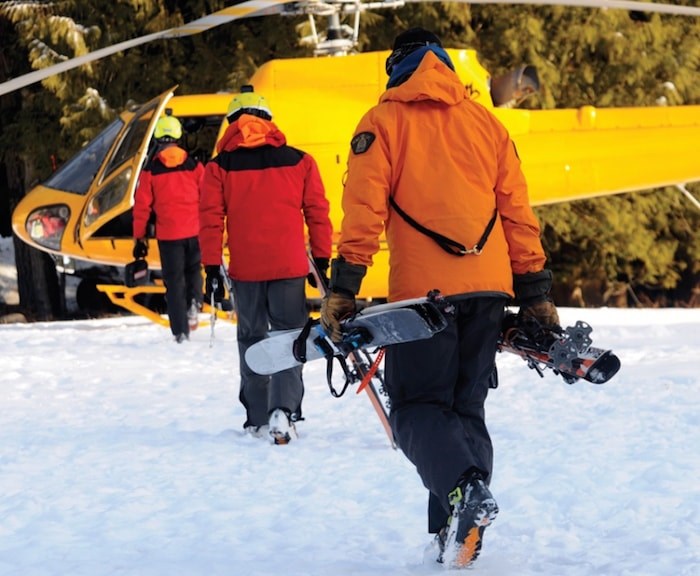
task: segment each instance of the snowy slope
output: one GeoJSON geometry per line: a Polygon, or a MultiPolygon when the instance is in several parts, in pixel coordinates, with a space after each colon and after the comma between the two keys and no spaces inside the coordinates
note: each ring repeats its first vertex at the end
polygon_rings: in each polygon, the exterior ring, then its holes
{"type": "MultiPolygon", "coordinates": [[[[173,344],[168,331],[137,317],[0,326],[0,576],[190,575],[349,576],[423,575],[444,572],[425,557],[427,496],[410,462],[391,448],[368,400],[351,389],[339,400],[328,394],[323,361],[306,366],[305,421],[298,425],[300,438],[287,446],[276,447],[242,434],[244,412],[237,399],[237,357],[234,326],[218,323],[212,348],[208,328],[199,329],[185,345],[173,344]]],[[[613,348],[624,364],[619,374],[605,386],[580,383],[569,386],[551,373],[541,379],[515,356],[499,356],[500,387],[489,395],[487,416],[497,453],[492,488],[502,512],[486,534],[482,556],[470,574],[577,576],[691,576],[700,575],[700,310],[562,309],[564,325],[581,318],[592,324],[594,345],[613,348]]]]}

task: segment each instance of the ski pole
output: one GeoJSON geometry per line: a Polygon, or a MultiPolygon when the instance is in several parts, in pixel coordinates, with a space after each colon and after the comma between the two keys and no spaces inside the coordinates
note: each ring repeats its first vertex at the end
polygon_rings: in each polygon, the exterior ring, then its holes
{"type": "Polygon", "coordinates": [[[212,281],[212,289],[210,299],[210,306],[211,310],[210,315],[210,339],[209,348],[213,347],[213,344],[215,336],[215,325],[217,317],[217,311],[215,301],[215,294],[218,287],[218,281],[215,277],[212,281]]]}
{"type": "Polygon", "coordinates": [[[233,314],[235,309],[235,305],[231,280],[228,274],[227,268],[222,254],[221,272],[225,288],[228,294],[229,301],[231,305],[231,313],[233,314]]]}

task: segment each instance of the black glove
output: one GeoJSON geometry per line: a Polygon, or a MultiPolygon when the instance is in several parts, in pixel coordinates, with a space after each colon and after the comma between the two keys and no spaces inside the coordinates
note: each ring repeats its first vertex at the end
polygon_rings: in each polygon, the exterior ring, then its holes
{"type": "Polygon", "coordinates": [[[134,259],[141,259],[145,258],[148,254],[148,245],[145,241],[141,239],[137,239],[135,242],[132,254],[133,254],[134,259]]]}
{"type": "Polygon", "coordinates": [[[551,300],[547,299],[527,305],[522,306],[519,313],[522,319],[525,320],[534,319],[542,326],[550,328],[553,327],[558,327],[560,323],[557,309],[551,300]]]}
{"type": "Polygon", "coordinates": [[[551,327],[559,326],[558,312],[549,295],[552,282],[552,272],[546,269],[539,272],[514,275],[514,290],[516,298],[516,303],[520,305],[519,315],[523,320],[534,319],[542,326],[551,327]]]}
{"type": "Polygon", "coordinates": [[[349,263],[341,256],[333,260],[331,267],[331,278],[329,292],[322,302],[320,322],[323,328],[333,341],[338,342],[342,339],[342,334],[339,322],[352,316],[356,310],[355,295],[359,293],[362,280],[366,272],[366,266],[349,263]]]}
{"type": "Polygon", "coordinates": [[[366,273],[366,266],[349,263],[341,256],[333,260],[331,267],[331,278],[330,287],[332,291],[341,292],[345,291],[350,294],[355,295],[359,293],[362,281],[366,273]]]}
{"type": "Polygon", "coordinates": [[[345,291],[340,292],[332,291],[322,300],[320,322],[325,331],[335,343],[342,341],[342,334],[339,322],[350,317],[356,312],[356,306],[355,297],[352,293],[345,291]]]}
{"type": "Polygon", "coordinates": [[[211,303],[212,292],[214,296],[214,302],[220,304],[224,301],[225,295],[224,284],[223,277],[221,273],[221,267],[216,265],[207,265],[205,268],[206,277],[205,288],[205,302],[209,304],[211,303]]]}
{"type": "MultiPolygon", "coordinates": [[[[329,258],[318,258],[314,257],[313,260],[316,267],[320,275],[325,281],[326,286],[328,285],[328,281],[327,272],[329,265],[329,258]]],[[[310,273],[308,274],[307,279],[310,285],[315,288],[318,288],[314,274],[310,273]]]]}

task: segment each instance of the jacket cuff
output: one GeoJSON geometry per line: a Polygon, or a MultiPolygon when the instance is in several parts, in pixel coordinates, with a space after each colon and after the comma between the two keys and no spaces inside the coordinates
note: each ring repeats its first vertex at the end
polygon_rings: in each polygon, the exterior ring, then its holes
{"type": "Polygon", "coordinates": [[[366,266],[349,263],[340,257],[333,260],[331,266],[331,272],[330,289],[335,291],[346,292],[356,296],[359,292],[362,281],[366,273],[366,266]]]}
{"type": "Polygon", "coordinates": [[[522,274],[517,274],[513,276],[513,283],[516,305],[528,305],[547,300],[551,289],[552,281],[552,271],[545,269],[539,272],[522,274]]]}

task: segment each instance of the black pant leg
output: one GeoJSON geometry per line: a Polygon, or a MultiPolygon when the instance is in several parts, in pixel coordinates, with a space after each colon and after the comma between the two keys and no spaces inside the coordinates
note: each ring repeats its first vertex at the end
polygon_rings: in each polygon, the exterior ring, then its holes
{"type": "Polygon", "coordinates": [[[184,334],[189,334],[189,328],[187,318],[187,306],[185,271],[185,240],[158,240],[164,284],[166,288],[167,311],[170,323],[170,328],[173,335],[184,334]]]}
{"type": "Polygon", "coordinates": [[[484,419],[484,403],[495,363],[496,343],[502,317],[504,300],[496,298],[474,298],[456,303],[456,316],[450,320],[446,329],[432,338],[387,348],[385,370],[386,387],[392,403],[391,424],[399,446],[416,468],[424,484],[431,494],[429,509],[429,525],[432,530],[449,514],[448,494],[455,486],[460,476],[473,467],[482,469],[487,476],[491,472],[493,455],[491,442],[484,419]]]}
{"type": "Polygon", "coordinates": [[[203,300],[203,281],[201,265],[201,255],[198,237],[196,237],[186,239],[185,248],[185,269],[186,291],[186,299],[188,306],[194,299],[200,307],[203,300]]]}

